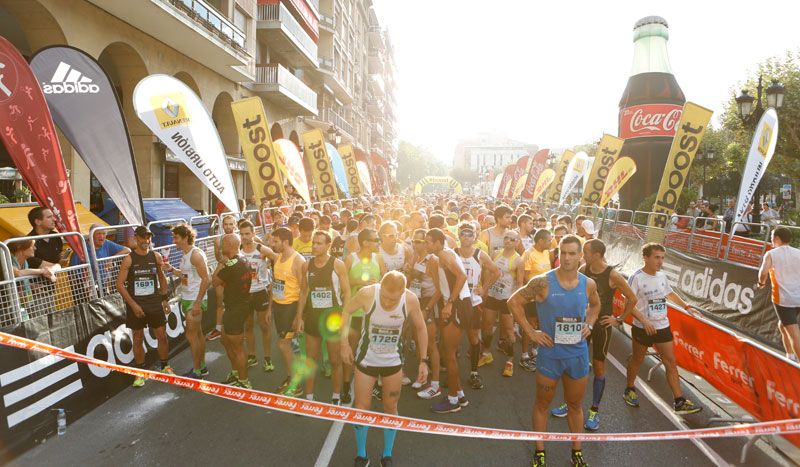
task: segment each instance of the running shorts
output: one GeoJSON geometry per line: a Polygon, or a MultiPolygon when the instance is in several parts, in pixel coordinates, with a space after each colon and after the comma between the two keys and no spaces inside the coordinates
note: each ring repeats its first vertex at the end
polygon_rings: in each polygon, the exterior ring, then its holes
{"type": "Polygon", "coordinates": [[[673,342],[673,335],[670,327],[657,330],[656,334],[649,336],[644,329],[633,325],[632,330],[632,336],[635,341],[642,345],[649,347],[659,343],[673,342]]]}
{"type": "Polygon", "coordinates": [[[584,353],[579,356],[561,359],[548,357],[539,353],[537,360],[537,369],[543,376],[556,381],[560,380],[562,375],[566,373],[568,377],[575,380],[583,378],[587,376],[589,372],[589,361],[588,354],[584,353]]]}
{"type": "Polygon", "coordinates": [[[272,315],[275,325],[276,331],[280,339],[285,339],[287,334],[293,331],[293,325],[297,310],[297,302],[293,302],[288,304],[280,304],[273,301],[272,304],[272,315]]]}

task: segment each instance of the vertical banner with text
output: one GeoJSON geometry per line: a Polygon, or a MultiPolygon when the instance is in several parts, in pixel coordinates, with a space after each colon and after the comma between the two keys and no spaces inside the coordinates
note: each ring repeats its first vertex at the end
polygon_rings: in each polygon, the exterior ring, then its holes
{"type": "Polygon", "coordinates": [[[549,149],[543,149],[538,151],[529,159],[526,182],[520,197],[528,200],[533,199],[534,190],[539,178],[546,167],[549,154],[549,149]]]}
{"type": "MultiPolygon", "coordinates": [[[[733,222],[741,222],[748,206],[753,197],[754,192],[774,154],[778,136],[778,120],[777,113],[773,108],[769,108],[762,116],[756,127],[743,173],[737,199],[736,209],[733,222]]],[[[761,200],[755,200],[756,204],[761,200]]]]}
{"type": "Polygon", "coordinates": [[[311,204],[311,197],[306,172],[304,166],[302,157],[296,145],[291,140],[285,139],[277,139],[273,143],[278,162],[279,169],[283,177],[296,191],[305,202],[311,204]]]}
{"type": "Polygon", "coordinates": [[[637,167],[635,161],[629,157],[620,157],[614,163],[608,172],[604,185],[601,191],[601,195],[597,205],[603,207],[618,193],[621,188],[636,172],[637,167]]]}
{"type": "Polygon", "coordinates": [[[571,160],[575,154],[572,150],[566,150],[562,155],[559,161],[554,168],[555,174],[555,179],[553,183],[551,183],[545,194],[544,202],[558,203],[560,198],[562,188],[566,175],[567,169],[571,160]]]}
{"type": "Polygon", "coordinates": [[[675,135],[668,155],[659,189],[652,211],[658,215],[652,215],[648,223],[647,241],[652,242],[662,242],[665,236],[667,224],[676,207],[687,178],[688,172],[702,140],[713,111],[691,102],[685,102],[680,120],[677,125],[675,135]]]}
{"type": "Polygon", "coordinates": [[[558,204],[563,205],[571,193],[575,188],[581,179],[583,179],[586,172],[589,168],[590,163],[588,155],[585,152],[581,151],[574,155],[568,164],[560,194],[558,204]]]}
{"type": "Polygon", "coordinates": [[[555,172],[552,168],[548,168],[543,170],[538,179],[534,188],[532,197],[532,201],[536,201],[541,197],[554,181],[556,176],[555,172]]]}
{"type": "Polygon", "coordinates": [[[599,205],[604,187],[610,171],[617,159],[624,140],[608,134],[604,134],[598,146],[593,165],[586,185],[584,189],[581,205],[588,206],[599,205]]]}
{"type": "Polygon", "coordinates": [[[280,199],[286,199],[283,181],[279,168],[263,104],[260,97],[252,97],[231,102],[231,106],[241,145],[248,169],[248,173],[256,200],[260,202],[266,200],[270,206],[275,206],[280,199]]]}
{"type": "Polygon", "coordinates": [[[338,194],[331,164],[331,159],[328,155],[323,132],[319,129],[314,129],[302,134],[302,140],[304,148],[304,154],[310,166],[316,188],[317,197],[317,201],[326,201],[338,199],[338,194]]]}
{"type": "Polygon", "coordinates": [[[338,151],[341,157],[345,168],[348,187],[349,187],[350,197],[359,197],[362,193],[362,186],[360,181],[355,157],[353,153],[352,145],[348,144],[349,145],[343,145],[338,148],[338,151]]]}

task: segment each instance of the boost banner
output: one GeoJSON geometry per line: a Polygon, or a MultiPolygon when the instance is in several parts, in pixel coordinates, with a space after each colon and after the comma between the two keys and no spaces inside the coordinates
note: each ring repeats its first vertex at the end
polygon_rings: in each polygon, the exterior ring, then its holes
{"type": "Polygon", "coordinates": [[[114,202],[128,223],[143,224],[145,220],[136,166],[126,124],[115,89],[106,73],[93,58],[81,50],[67,46],[53,46],[39,50],[31,60],[31,67],[39,80],[54,121],[114,202]]]}
{"type": "Polygon", "coordinates": [[[278,160],[274,152],[274,148],[263,104],[260,97],[252,97],[231,102],[231,106],[244,156],[248,167],[248,173],[255,197],[259,201],[265,200],[272,206],[276,205],[279,199],[286,199],[283,178],[278,167],[278,160]]]}
{"type": "Polygon", "coordinates": [[[616,161],[623,144],[625,140],[608,134],[604,134],[598,146],[594,162],[591,169],[588,180],[584,189],[581,205],[589,206],[596,205],[601,205],[602,192],[612,166],[616,161]]]}
{"type": "Polygon", "coordinates": [[[754,192],[760,181],[774,153],[777,142],[778,132],[778,122],[777,113],[773,108],[769,108],[762,116],[757,125],[753,138],[744,170],[738,194],[735,214],[733,222],[740,222],[744,215],[747,207],[752,199],[754,192]]]}
{"type": "Polygon", "coordinates": [[[713,112],[692,102],[686,102],[665,164],[665,168],[652,212],[665,214],[650,216],[648,234],[648,241],[655,242],[663,241],[666,225],[676,206],[690,168],[713,112]]]}
{"type": "Polygon", "coordinates": [[[334,179],[333,171],[331,165],[331,160],[327,152],[323,132],[319,129],[314,129],[301,135],[304,148],[304,154],[309,163],[314,179],[318,201],[325,201],[338,199],[337,191],[334,179]]]}
{"type": "Polygon", "coordinates": [[[352,145],[348,145],[339,146],[338,150],[343,162],[346,174],[348,188],[351,197],[358,197],[362,194],[362,190],[355,158],[352,145]]]}
{"type": "Polygon", "coordinates": [[[558,203],[560,198],[561,190],[565,179],[568,166],[575,153],[570,150],[566,150],[554,169],[556,177],[548,189],[545,195],[545,202],[558,203]]]}
{"type": "Polygon", "coordinates": [[[607,173],[607,177],[603,186],[599,202],[597,203],[599,207],[603,207],[619,192],[621,188],[636,172],[637,167],[635,161],[629,157],[620,157],[613,165],[607,173]]]}
{"type": "Polygon", "coordinates": [[[138,116],[142,121],[204,184],[227,208],[231,212],[239,213],[237,199],[224,150],[214,123],[201,101],[193,91],[181,81],[171,76],[160,74],[155,74],[146,77],[139,82],[133,91],[133,105],[138,116]]]}
{"type": "Polygon", "coordinates": [[[526,182],[521,195],[524,199],[533,199],[534,190],[539,178],[546,167],[549,154],[549,149],[543,149],[536,152],[529,160],[526,182]]]}
{"type": "MultiPolygon", "coordinates": [[[[0,35],[0,110],[0,137],[24,181],[40,204],[53,212],[57,229],[61,232],[80,232],[72,193],[55,129],[45,98],[34,74],[23,57],[12,44],[0,35]]],[[[78,238],[70,236],[65,238],[77,254],[84,260],[85,254],[78,238]]]]}
{"type": "Polygon", "coordinates": [[[279,139],[274,141],[273,145],[276,150],[276,154],[279,168],[284,178],[294,187],[297,192],[306,203],[310,204],[311,200],[307,178],[302,158],[298,149],[292,141],[287,139],[279,139]]]}
{"type": "Polygon", "coordinates": [[[558,202],[560,206],[565,202],[568,196],[573,190],[584,176],[589,166],[589,160],[588,155],[582,151],[574,155],[567,168],[558,202]]]}

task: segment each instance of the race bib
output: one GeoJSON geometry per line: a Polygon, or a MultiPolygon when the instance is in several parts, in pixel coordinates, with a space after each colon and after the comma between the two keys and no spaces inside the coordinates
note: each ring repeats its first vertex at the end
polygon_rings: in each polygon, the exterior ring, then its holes
{"type": "Polygon", "coordinates": [[[505,289],[506,284],[502,283],[497,283],[497,282],[491,286],[490,291],[491,295],[496,297],[502,295],[505,289]]]}
{"type": "Polygon", "coordinates": [[[273,287],[272,291],[274,299],[279,299],[277,300],[285,299],[285,285],[284,281],[277,279],[273,280],[273,287]]]}
{"type": "Polygon", "coordinates": [[[422,292],[421,287],[421,283],[420,285],[419,281],[414,280],[416,281],[412,281],[410,285],[409,290],[413,293],[419,298],[421,298],[422,297],[421,292],[422,292]]]}
{"type": "Polygon", "coordinates": [[[134,296],[147,296],[155,294],[155,280],[134,280],[134,296]]]}
{"type": "Polygon", "coordinates": [[[579,343],[582,339],[582,331],[585,323],[574,317],[557,317],[555,325],[555,337],[554,342],[557,344],[562,344],[569,345],[579,343]]]}
{"type": "Polygon", "coordinates": [[[330,290],[323,289],[321,290],[311,290],[311,297],[312,307],[316,309],[324,309],[333,307],[333,292],[330,290]]]}
{"type": "Polygon", "coordinates": [[[377,326],[372,326],[370,330],[371,339],[370,342],[370,349],[377,354],[383,354],[397,352],[400,335],[400,329],[390,328],[385,328],[377,326]]]}
{"type": "Polygon", "coordinates": [[[652,321],[656,321],[665,320],[667,317],[667,306],[666,299],[652,299],[648,301],[647,308],[647,312],[648,318],[652,321]]]}

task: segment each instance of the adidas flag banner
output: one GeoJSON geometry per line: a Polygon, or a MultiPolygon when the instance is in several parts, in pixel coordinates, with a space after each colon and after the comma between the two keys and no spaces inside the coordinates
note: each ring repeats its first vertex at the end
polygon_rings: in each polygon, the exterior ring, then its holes
{"type": "Polygon", "coordinates": [[[31,67],[38,79],[55,122],[108,194],[128,223],[145,224],[143,208],[136,166],[128,131],[119,101],[109,77],[92,57],[78,49],[65,46],[54,46],[39,50],[31,60],[31,67]]]}
{"type": "Polygon", "coordinates": [[[182,82],[168,75],[155,74],[146,77],[139,82],[133,91],[133,105],[138,116],[144,123],[205,185],[231,212],[238,213],[239,209],[231,175],[224,150],[216,128],[209,114],[196,94],[182,82]]]}
{"type": "MultiPolygon", "coordinates": [[[[0,121],[0,138],[23,179],[41,206],[50,209],[54,215],[57,230],[61,232],[80,232],[74,201],[55,128],[45,98],[29,65],[13,44],[0,35],[0,121]]],[[[76,236],[67,236],[66,240],[83,261],[86,257],[82,244],[76,236]]]]}

